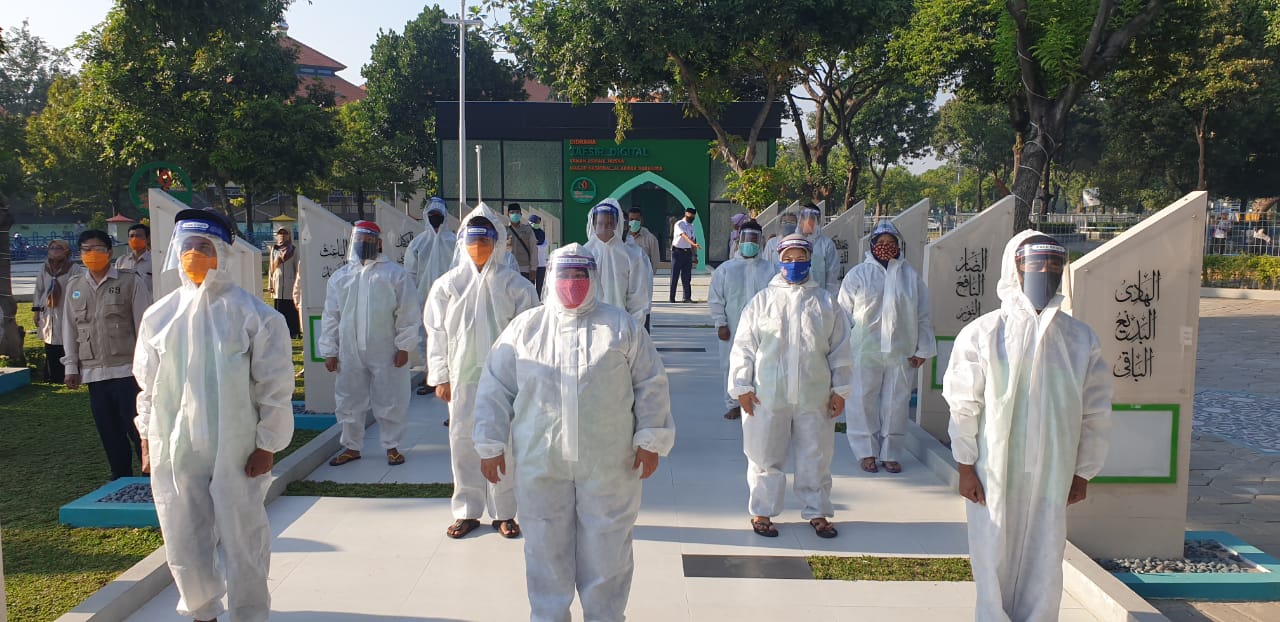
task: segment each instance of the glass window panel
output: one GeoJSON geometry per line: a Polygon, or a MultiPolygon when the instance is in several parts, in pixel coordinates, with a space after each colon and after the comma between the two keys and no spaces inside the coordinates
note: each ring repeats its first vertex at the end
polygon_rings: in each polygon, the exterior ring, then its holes
{"type": "Polygon", "coordinates": [[[503,150],[505,185],[504,196],[513,199],[536,199],[556,201],[562,201],[563,181],[562,163],[563,157],[563,143],[559,141],[504,141],[503,150]]]}

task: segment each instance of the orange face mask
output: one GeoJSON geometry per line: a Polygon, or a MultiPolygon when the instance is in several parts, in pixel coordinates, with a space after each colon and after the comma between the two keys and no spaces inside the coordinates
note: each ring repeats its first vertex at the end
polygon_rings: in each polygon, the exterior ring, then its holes
{"type": "Polygon", "coordinates": [[[182,253],[180,257],[182,268],[184,272],[192,282],[198,285],[202,284],[210,270],[216,269],[218,264],[216,256],[209,256],[195,250],[189,250],[182,253]]]}
{"type": "Polygon", "coordinates": [[[81,256],[82,262],[87,269],[92,272],[100,272],[108,268],[110,261],[110,256],[109,252],[103,251],[82,251],[81,256]]]}
{"type": "Polygon", "coordinates": [[[470,244],[465,247],[468,254],[477,266],[482,266],[487,263],[493,252],[493,244],[470,244]]]}
{"type": "Polygon", "coordinates": [[[128,242],[129,248],[136,253],[140,253],[146,250],[147,246],[146,240],[139,238],[129,238],[128,242]]]}

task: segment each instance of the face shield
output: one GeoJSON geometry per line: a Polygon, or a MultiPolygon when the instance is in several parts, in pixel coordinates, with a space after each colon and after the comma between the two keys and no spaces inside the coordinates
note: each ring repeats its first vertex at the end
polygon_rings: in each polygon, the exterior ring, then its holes
{"type": "Polygon", "coordinates": [[[819,210],[812,208],[805,208],[801,210],[798,220],[798,232],[809,237],[817,232],[821,222],[822,216],[819,210]]]}
{"type": "Polygon", "coordinates": [[[738,243],[738,248],[741,255],[745,258],[754,258],[759,255],[761,248],[761,241],[762,235],[760,230],[754,229],[742,229],[739,234],[738,243]]]}
{"type": "Polygon", "coordinates": [[[585,313],[594,307],[597,296],[597,267],[593,256],[583,247],[575,243],[567,245],[552,254],[547,271],[547,281],[545,289],[552,294],[546,297],[544,303],[561,311],[573,314],[585,313]]]}
{"type": "Polygon", "coordinates": [[[230,257],[230,233],[223,225],[215,220],[216,216],[210,215],[199,210],[188,210],[197,213],[188,219],[182,219],[185,213],[179,213],[166,255],[163,271],[179,270],[183,285],[201,286],[215,274],[227,274],[230,257]]]}
{"type": "Polygon", "coordinates": [[[795,284],[802,283],[808,279],[811,267],[812,244],[801,234],[792,234],[784,238],[778,245],[778,250],[782,276],[788,283],[795,284]]]}
{"type": "Polygon", "coordinates": [[[597,239],[603,242],[608,242],[616,237],[621,238],[623,224],[621,220],[621,210],[609,200],[601,203],[591,210],[589,221],[588,232],[589,239],[597,239]]]}
{"type": "Polygon", "coordinates": [[[353,228],[348,254],[348,262],[359,264],[377,259],[380,253],[380,230],[375,223],[367,221],[358,221],[353,228]]]}
{"type": "Polygon", "coordinates": [[[463,242],[468,255],[477,267],[482,267],[489,262],[497,243],[498,236],[495,229],[481,226],[467,226],[463,233],[463,242]]]}
{"type": "Polygon", "coordinates": [[[1027,239],[1017,248],[1014,259],[1023,292],[1037,311],[1042,311],[1058,292],[1062,281],[1067,258],[1067,250],[1055,240],[1047,236],[1037,235],[1027,239]]]}
{"type": "Polygon", "coordinates": [[[780,224],[781,234],[783,237],[791,235],[797,232],[798,224],[798,217],[795,213],[787,212],[780,217],[780,224]]]}

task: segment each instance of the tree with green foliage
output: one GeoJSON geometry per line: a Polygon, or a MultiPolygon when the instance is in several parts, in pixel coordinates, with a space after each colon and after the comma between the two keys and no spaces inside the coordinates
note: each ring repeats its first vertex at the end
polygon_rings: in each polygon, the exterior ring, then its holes
{"type": "Polygon", "coordinates": [[[41,38],[30,33],[28,23],[25,19],[18,29],[8,29],[5,33],[6,47],[0,54],[0,107],[5,113],[24,117],[37,112],[44,106],[48,89],[56,78],[68,75],[70,63],[65,51],[51,47],[41,38]]]}
{"type": "MultiPolygon", "coordinates": [[[[1015,131],[1008,121],[1005,109],[998,105],[979,102],[972,93],[961,93],[941,106],[938,113],[938,122],[932,140],[933,150],[941,157],[954,164],[977,171],[980,177],[989,177],[1002,194],[1008,194],[1008,177],[1012,168],[1010,155],[1016,139],[1015,131]]],[[[977,193],[981,194],[981,179],[977,193]]]]}
{"type": "MultiPolygon", "coordinates": [[[[360,70],[365,79],[367,116],[381,139],[388,142],[397,167],[425,172],[417,184],[428,190],[434,190],[437,146],[435,107],[438,101],[456,101],[458,97],[458,27],[442,23],[449,15],[438,6],[428,6],[417,17],[406,24],[402,33],[392,30],[380,32],[371,49],[371,61],[360,70]]],[[[468,101],[521,101],[527,98],[520,75],[510,61],[494,59],[493,46],[477,32],[471,31],[467,34],[466,71],[468,101]]],[[[398,178],[408,183],[414,180],[406,175],[398,178]]]]}
{"type": "Polygon", "coordinates": [[[851,121],[850,125],[855,136],[859,155],[864,158],[867,171],[873,176],[876,214],[880,215],[887,205],[881,199],[886,173],[900,163],[920,158],[927,153],[936,122],[934,107],[934,91],[931,85],[925,87],[904,83],[893,83],[886,86],[860,110],[851,121]]]}
{"type": "Polygon", "coordinates": [[[339,143],[335,151],[331,170],[326,182],[329,187],[354,190],[359,217],[364,220],[365,190],[386,188],[393,181],[409,182],[413,175],[413,169],[400,163],[397,156],[405,151],[404,147],[397,148],[394,141],[407,141],[408,137],[404,135],[395,135],[388,141],[380,137],[371,115],[370,106],[366,100],[347,104],[337,111],[337,120],[339,143]]]}

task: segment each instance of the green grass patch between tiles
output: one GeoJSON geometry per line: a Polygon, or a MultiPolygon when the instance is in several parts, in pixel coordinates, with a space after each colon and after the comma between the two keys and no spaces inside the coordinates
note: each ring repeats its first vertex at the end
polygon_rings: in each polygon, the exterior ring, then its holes
{"type": "Polygon", "coordinates": [[[284,494],[290,496],[342,497],[351,498],[451,498],[454,486],[450,483],[413,484],[409,483],[341,483],[330,481],[317,481],[301,480],[289,484],[284,494]]]}
{"type": "Polygon", "coordinates": [[[835,428],[835,432],[843,434],[847,432],[847,427],[846,423],[842,422],[838,422],[834,424],[835,428]]]}
{"type": "Polygon", "coordinates": [[[862,556],[852,557],[816,556],[807,558],[815,579],[851,581],[909,581],[964,582],[973,580],[969,561],[964,558],[922,558],[862,556]]]}

